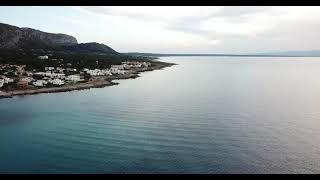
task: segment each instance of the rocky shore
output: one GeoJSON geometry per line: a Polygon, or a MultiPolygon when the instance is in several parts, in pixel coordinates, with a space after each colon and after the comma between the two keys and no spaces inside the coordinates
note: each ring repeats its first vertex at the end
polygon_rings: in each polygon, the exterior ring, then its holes
{"type": "Polygon", "coordinates": [[[94,78],[91,80],[87,82],[81,83],[68,84],[64,86],[60,87],[40,88],[33,89],[19,90],[10,91],[6,92],[0,91],[0,98],[10,98],[14,96],[29,95],[43,93],[50,93],[63,92],[70,91],[87,89],[94,88],[98,88],[115,85],[119,84],[111,81],[113,80],[122,79],[130,79],[139,77],[139,73],[147,71],[151,71],[159,69],[162,69],[166,67],[169,67],[176,64],[170,63],[157,62],[154,66],[149,67],[145,69],[139,69],[129,74],[121,75],[109,76],[105,76],[94,78]]]}

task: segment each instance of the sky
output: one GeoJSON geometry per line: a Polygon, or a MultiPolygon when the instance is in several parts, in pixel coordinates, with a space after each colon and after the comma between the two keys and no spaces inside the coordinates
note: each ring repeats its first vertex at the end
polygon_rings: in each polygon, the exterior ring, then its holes
{"type": "Polygon", "coordinates": [[[303,50],[320,50],[320,7],[296,6],[275,6],[225,6],[143,6],[77,6],[52,6],[48,7],[44,6],[0,6],[0,22],[21,27],[29,27],[48,32],[69,34],[77,38],[79,43],[93,42],[104,43],[119,52],[179,53],[220,53],[239,54],[287,51],[303,50]]]}

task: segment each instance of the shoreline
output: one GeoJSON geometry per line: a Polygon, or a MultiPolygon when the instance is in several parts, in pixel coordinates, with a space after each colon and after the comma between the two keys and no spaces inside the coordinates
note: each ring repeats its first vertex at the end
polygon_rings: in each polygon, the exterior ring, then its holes
{"type": "Polygon", "coordinates": [[[139,77],[140,73],[149,71],[158,70],[175,65],[177,64],[172,63],[160,62],[156,62],[155,61],[156,65],[143,70],[142,69],[134,70],[132,73],[124,75],[106,76],[99,76],[94,78],[94,79],[84,83],[79,83],[71,84],[60,87],[40,88],[36,89],[18,90],[10,91],[8,92],[0,91],[0,99],[5,98],[11,98],[15,96],[21,96],[38,94],[49,93],[67,92],[69,91],[82,90],[94,88],[101,88],[109,86],[117,85],[120,84],[116,82],[112,82],[112,80],[127,79],[133,79],[139,77]]]}

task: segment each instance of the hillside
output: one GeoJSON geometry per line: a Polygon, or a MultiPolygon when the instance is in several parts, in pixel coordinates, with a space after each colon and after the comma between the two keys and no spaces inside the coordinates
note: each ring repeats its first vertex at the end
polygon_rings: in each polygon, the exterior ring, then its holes
{"type": "Polygon", "coordinates": [[[67,46],[63,47],[64,50],[73,52],[82,53],[104,53],[117,54],[117,52],[113,49],[106,45],[98,43],[93,42],[91,43],[83,43],[70,46],[67,46]]]}
{"type": "Polygon", "coordinates": [[[25,49],[25,48],[32,49],[51,49],[62,46],[68,46],[77,44],[77,40],[76,38],[69,35],[63,34],[57,34],[44,32],[37,30],[29,28],[21,28],[14,26],[6,24],[0,23],[0,48],[12,49],[16,49],[20,48],[25,49]]]}
{"type": "Polygon", "coordinates": [[[29,49],[45,51],[51,50],[63,52],[82,53],[93,53],[114,54],[118,54],[115,50],[106,45],[94,42],[88,43],[83,43],[79,44],[76,38],[72,36],[64,34],[57,34],[45,32],[38,30],[30,28],[20,28],[16,26],[0,23],[0,49],[16,49],[31,50],[29,49]]]}

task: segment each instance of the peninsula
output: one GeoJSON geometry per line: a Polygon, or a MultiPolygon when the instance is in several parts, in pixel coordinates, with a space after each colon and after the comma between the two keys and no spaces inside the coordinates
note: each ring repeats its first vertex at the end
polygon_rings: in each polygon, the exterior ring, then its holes
{"type": "Polygon", "coordinates": [[[94,42],[78,44],[77,39],[69,35],[48,33],[28,28],[22,28],[0,23],[0,98],[13,97],[11,96],[45,93],[61,92],[117,85],[111,80],[134,78],[139,77],[139,73],[146,71],[150,71],[167,67],[175,64],[158,61],[157,58],[142,56],[135,56],[119,53],[106,45],[94,42]]]}

